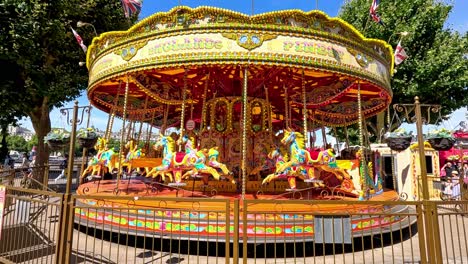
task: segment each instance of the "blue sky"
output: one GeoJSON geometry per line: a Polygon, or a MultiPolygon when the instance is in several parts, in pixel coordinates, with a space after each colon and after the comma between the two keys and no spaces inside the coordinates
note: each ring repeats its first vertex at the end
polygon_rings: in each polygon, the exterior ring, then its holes
{"type": "MultiPolygon", "coordinates": [[[[340,7],[344,1],[342,0],[320,0],[316,1],[312,0],[261,0],[253,1],[239,0],[235,1],[229,0],[173,0],[165,1],[145,0],[140,15],[140,19],[149,16],[154,13],[163,11],[167,11],[178,5],[183,5],[192,7],[203,6],[215,6],[232,10],[247,14],[252,14],[252,1],[253,3],[253,13],[255,14],[284,9],[301,9],[307,11],[317,8],[331,16],[337,16],[340,7]]],[[[461,32],[466,32],[468,29],[468,17],[466,13],[468,9],[468,0],[446,0],[446,2],[450,2],[454,4],[454,8],[448,19],[446,26],[461,32]]],[[[108,114],[93,108],[91,115],[91,119],[90,124],[100,129],[105,130],[108,118],[108,114]]],[[[452,129],[465,119],[466,108],[458,110],[452,114],[452,118],[443,124],[446,128],[452,129]]],[[[51,120],[52,127],[67,127],[66,120],[60,113],[58,109],[54,109],[50,114],[51,120]]],[[[80,106],[89,105],[85,92],[78,99],[80,106]]],[[[31,120],[27,119],[22,121],[22,125],[32,130],[31,120]]],[[[117,131],[121,126],[121,122],[117,119],[112,130],[117,131]]],[[[65,107],[73,107],[73,102],[65,103],[65,107]]],[[[384,1],[397,1],[395,0],[381,0],[384,1]]],[[[409,125],[408,129],[411,129],[411,125],[409,125]]],[[[372,0],[368,0],[369,4],[372,0]]]]}

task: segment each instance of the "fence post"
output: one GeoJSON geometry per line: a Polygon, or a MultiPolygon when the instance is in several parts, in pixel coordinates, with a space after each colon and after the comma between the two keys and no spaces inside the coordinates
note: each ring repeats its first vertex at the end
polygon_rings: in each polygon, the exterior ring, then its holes
{"type": "Polygon", "coordinates": [[[426,246],[425,232],[424,223],[424,214],[423,212],[422,203],[418,203],[420,204],[416,205],[417,219],[418,237],[421,261],[422,264],[424,264],[428,263],[427,257],[426,246]]]}
{"type": "Polygon", "coordinates": [[[234,225],[233,244],[233,264],[238,264],[239,262],[239,215],[239,200],[235,198],[233,207],[234,213],[234,225]]]}
{"type": "Polygon", "coordinates": [[[230,200],[226,200],[225,203],[225,228],[226,232],[225,237],[225,263],[228,264],[230,263],[230,237],[231,239],[230,232],[230,220],[231,222],[230,215],[231,210],[230,205],[230,200]]]}
{"type": "Polygon", "coordinates": [[[424,211],[426,222],[426,233],[428,242],[428,246],[429,258],[430,263],[442,263],[442,253],[441,246],[440,233],[438,221],[438,217],[437,206],[434,201],[424,201],[424,211]]]}

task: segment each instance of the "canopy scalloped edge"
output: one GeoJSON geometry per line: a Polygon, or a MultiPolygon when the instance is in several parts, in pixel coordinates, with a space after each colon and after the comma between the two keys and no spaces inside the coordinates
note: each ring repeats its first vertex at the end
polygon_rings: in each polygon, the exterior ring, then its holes
{"type": "Polygon", "coordinates": [[[275,27],[304,33],[306,32],[318,35],[325,34],[329,37],[333,35],[333,32],[323,32],[319,29],[313,27],[309,28],[306,24],[307,28],[294,25],[292,19],[304,17],[314,20],[320,19],[324,20],[328,23],[343,26],[348,31],[348,38],[359,40],[368,47],[375,47],[387,52],[384,57],[391,63],[390,68],[390,74],[393,75],[394,69],[394,62],[393,49],[389,44],[382,40],[369,38],[365,38],[362,34],[351,25],[345,21],[339,18],[331,18],[322,11],[314,10],[306,12],[297,9],[276,11],[251,16],[230,10],[220,8],[205,6],[201,6],[193,9],[186,6],[178,6],[167,12],[162,12],[156,13],[144,19],[126,31],[117,31],[104,33],[94,39],[88,49],[87,56],[87,67],[88,70],[101,51],[114,48],[140,38],[163,31],[167,32],[180,30],[187,26],[192,26],[184,24],[177,25],[177,18],[184,18],[183,15],[188,14],[201,17],[203,15],[216,15],[217,22],[225,23],[222,21],[217,21],[228,18],[236,23],[254,25],[264,25],[268,21],[278,21],[290,24],[282,24],[276,23],[275,27]],[[155,21],[159,21],[176,24],[174,26],[155,32],[146,28],[155,21]]]}

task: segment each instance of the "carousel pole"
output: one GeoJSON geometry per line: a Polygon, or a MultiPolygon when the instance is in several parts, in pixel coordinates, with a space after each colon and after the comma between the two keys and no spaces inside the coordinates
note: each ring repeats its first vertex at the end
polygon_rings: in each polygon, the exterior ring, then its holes
{"type": "Polygon", "coordinates": [[[267,104],[268,116],[267,114],[268,122],[268,128],[270,140],[270,143],[273,143],[273,137],[272,120],[271,111],[271,107],[269,99],[268,89],[264,84],[265,95],[267,104]]]}
{"type": "Polygon", "coordinates": [[[307,122],[308,116],[306,102],[307,104],[306,91],[304,76],[304,69],[302,69],[302,74],[301,78],[302,86],[303,107],[303,117],[304,141],[306,148],[308,145],[308,141],[309,143],[308,137],[308,133],[307,122]]]}
{"type": "Polygon", "coordinates": [[[119,187],[122,171],[122,157],[124,144],[125,132],[125,127],[127,111],[128,96],[129,90],[129,78],[127,74],[127,79],[125,88],[124,103],[122,117],[122,127],[121,136],[118,159],[119,163],[118,171],[116,188],[115,190],[115,194],[119,194],[119,187]]]}
{"type": "Polygon", "coordinates": [[[248,98],[247,94],[248,90],[248,70],[246,66],[244,69],[243,92],[243,99],[242,97],[243,103],[243,120],[242,147],[242,161],[241,165],[242,171],[242,192],[241,196],[242,200],[245,200],[246,186],[246,179],[247,175],[246,171],[247,155],[247,126],[248,118],[247,120],[248,106],[248,98]]]}
{"type": "MultiPolygon", "coordinates": [[[[187,88],[187,70],[185,67],[184,72],[183,82],[182,101],[181,115],[180,122],[180,138],[182,138],[184,134],[185,113],[186,104],[187,88]]],[[[181,147],[179,144],[179,151],[181,151],[181,147]]]]}
{"type": "Polygon", "coordinates": [[[145,114],[143,114],[141,119],[139,120],[141,120],[138,134],[137,143],[136,143],[138,146],[141,137],[143,125],[144,122],[143,121],[144,118],[142,117],[146,117],[148,101],[148,98],[150,97],[146,96],[145,103],[145,108],[144,106],[145,112],[145,114]]]}
{"type": "Polygon", "coordinates": [[[284,117],[285,123],[285,128],[288,128],[289,126],[289,119],[288,102],[288,95],[286,86],[283,83],[284,97],[284,101],[285,107],[284,105],[285,113],[285,119],[284,117]]]}
{"type": "MultiPolygon", "coordinates": [[[[130,121],[129,119],[129,126],[127,131],[126,140],[127,142],[131,137],[131,133],[133,129],[133,127],[134,121],[130,121]]],[[[126,113],[126,110],[123,111],[126,113]]]]}
{"type": "Polygon", "coordinates": [[[120,97],[121,87],[122,81],[119,81],[119,85],[118,89],[117,94],[114,100],[114,104],[112,108],[112,112],[110,116],[109,115],[108,123],[106,129],[106,131],[104,137],[106,142],[108,142],[113,127],[114,117],[115,119],[115,114],[118,103],[119,95],[120,97]]]}
{"type": "Polygon", "coordinates": [[[147,142],[145,146],[146,152],[148,155],[150,152],[150,147],[151,137],[153,125],[154,120],[156,112],[155,110],[152,114],[151,120],[152,121],[148,123],[147,133],[146,142],[147,142]]]}
{"type": "Polygon", "coordinates": [[[209,71],[206,75],[206,79],[205,83],[203,96],[202,101],[202,119],[200,131],[202,131],[205,129],[206,123],[205,124],[206,118],[206,104],[208,85],[210,77],[210,75],[209,71]]]}
{"type": "Polygon", "coordinates": [[[360,84],[359,80],[358,83],[357,99],[358,103],[358,112],[359,134],[359,138],[361,155],[360,160],[360,168],[361,166],[360,175],[361,191],[359,194],[359,200],[363,200],[368,197],[367,196],[367,183],[365,157],[364,148],[363,129],[362,108],[360,84]]]}

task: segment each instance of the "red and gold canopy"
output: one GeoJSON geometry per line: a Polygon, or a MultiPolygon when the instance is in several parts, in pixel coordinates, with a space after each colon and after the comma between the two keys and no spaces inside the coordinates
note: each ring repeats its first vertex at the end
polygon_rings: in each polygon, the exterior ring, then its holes
{"type": "Polygon", "coordinates": [[[193,105],[193,119],[201,119],[203,103],[212,98],[241,96],[244,78],[244,69],[247,68],[248,98],[268,98],[271,105],[272,116],[281,119],[287,108],[291,108],[290,118],[302,121],[304,104],[303,84],[305,88],[305,100],[309,119],[324,125],[339,126],[351,124],[358,120],[358,88],[362,99],[362,109],[364,117],[370,117],[386,109],[391,100],[390,78],[393,70],[392,48],[383,41],[365,38],[350,25],[338,18],[331,18],[319,11],[304,12],[299,10],[280,11],[251,16],[223,9],[208,7],[191,8],[187,7],[177,7],[166,13],[157,13],[143,20],[125,32],[108,32],[94,39],[87,53],[87,66],[89,70],[88,97],[93,105],[106,112],[114,111],[119,116],[123,115],[124,93],[127,82],[129,86],[127,113],[129,119],[152,122],[160,126],[164,110],[169,105],[168,125],[180,119],[181,104],[193,105]],[[183,100],[184,83],[186,88],[186,101],[183,100]]]}

